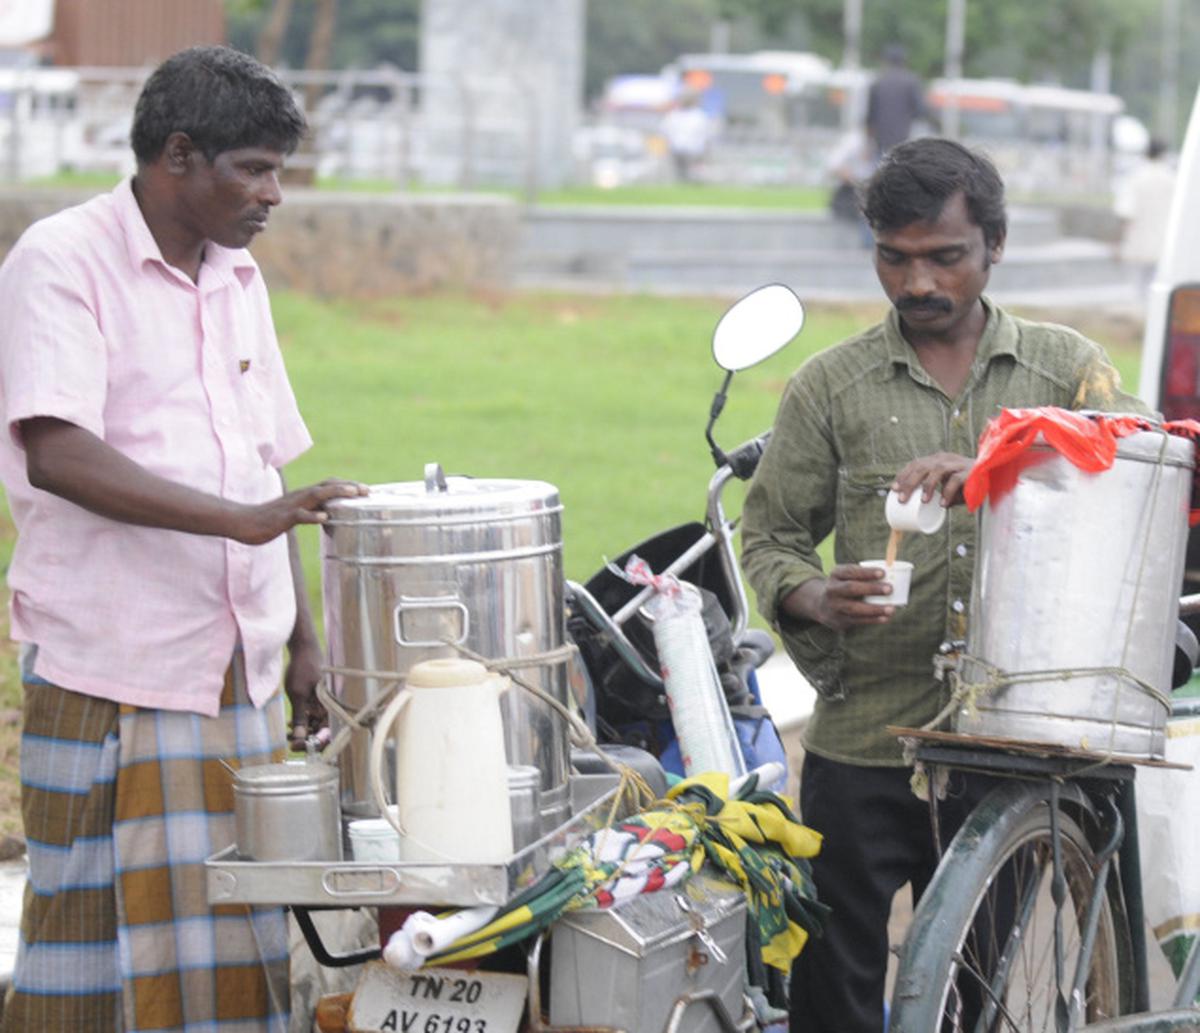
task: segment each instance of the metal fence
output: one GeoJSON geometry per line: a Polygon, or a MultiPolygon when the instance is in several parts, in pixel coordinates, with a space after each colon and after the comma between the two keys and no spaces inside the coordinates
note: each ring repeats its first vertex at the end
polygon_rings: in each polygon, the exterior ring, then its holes
{"type": "MultiPolygon", "coordinates": [[[[597,117],[563,125],[561,102],[557,107],[522,80],[520,74],[435,77],[391,69],[332,72],[280,71],[307,111],[311,133],[289,166],[324,182],[461,189],[514,188],[531,199],[544,189],[576,181],[604,186],[671,180],[671,166],[655,114],[626,122],[597,117]]],[[[134,104],[149,69],[56,68],[48,69],[0,69],[0,181],[27,181],[69,173],[128,173],[134,161],[128,142],[134,104]]],[[[836,126],[802,125],[751,128],[732,125],[718,130],[697,175],[706,181],[742,185],[777,184],[829,185],[827,157],[842,133],[836,126]]],[[[1022,193],[1045,192],[1101,193],[1108,190],[1114,170],[1109,153],[1056,140],[1036,146],[1025,140],[967,139],[991,149],[1012,187],[1022,193]]]]}
{"type": "MultiPolygon", "coordinates": [[[[352,182],[373,181],[407,187],[414,182],[450,187],[513,186],[535,190],[560,170],[548,169],[538,98],[515,78],[468,76],[438,79],[386,68],[374,71],[280,72],[305,107],[310,127],[309,137],[288,164],[322,179],[352,182]]],[[[128,139],[136,98],[150,69],[57,68],[0,70],[0,180],[25,181],[69,173],[126,173],[134,167],[128,139]]]]}

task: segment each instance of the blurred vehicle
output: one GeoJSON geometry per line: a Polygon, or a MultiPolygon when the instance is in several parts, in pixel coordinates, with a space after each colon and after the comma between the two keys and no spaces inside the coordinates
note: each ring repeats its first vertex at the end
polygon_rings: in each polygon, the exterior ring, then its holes
{"type": "MultiPolygon", "coordinates": [[[[1197,244],[1196,226],[1200,225],[1200,96],[1198,92],[1179,157],[1167,234],[1148,293],[1140,372],[1139,396],[1167,419],[1200,419],[1200,248],[1197,244]]],[[[1200,591],[1200,535],[1193,529],[1189,542],[1185,586],[1186,592],[1200,591]]]]}
{"type": "Polygon", "coordinates": [[[650,133],[656,132],[664,115],[678,98],[678,83],[672,78],[663,75],[631,74],[615,76],[609,79],[597,104],[596,114],[601,122],[640,130],[650,133]]]}
{"type": "Polygon", "coordinates": [[[572,140],[576,170],[575,180],[606,189],[632,184],[656,181],[666,176],[666,147],[661,137],[631,127],[607,124],[580,127],[572,140]]]}
{"type": "Polygon", "coordinates": [[[829,61],[812,53],[784,51],[760,51],[746,54],[684,54],[663,69],[662,76],[677,83],[679,91],[687,90],[698,95],[705,111],[735,136],[759,132],[779,133],[800,123],[802,118],[796,108],[807,88],[827,80],[833,69],[829,61]]]}
{"type": "Polygon", "coordinates": [[[1028,194],[1040,192],[1107,193],[1121,151],[1115,145],[1128,139],[1130,117],[1124,115],[1124,102],[1116,95],[1044,85],[1027,85],[1004,79],[934,79],[926,97],[936,130],[983,148],[990,154],[1014,191],[1028,194]],[[1116,136],[1119,118],[1124,134],[1116,136]]]}

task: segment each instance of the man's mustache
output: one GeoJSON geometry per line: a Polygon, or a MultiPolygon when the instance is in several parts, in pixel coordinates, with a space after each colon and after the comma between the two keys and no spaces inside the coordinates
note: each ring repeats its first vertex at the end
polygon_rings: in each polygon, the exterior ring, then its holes
{"type": "Polygon", "coordinates": [[[948,299],[937,297],[916,297],[908,296],[898,300],[895,307],[901,312],[917,311],[928,312],[935,312],[949,314],[953,309],[952,302],[948,299]]]}

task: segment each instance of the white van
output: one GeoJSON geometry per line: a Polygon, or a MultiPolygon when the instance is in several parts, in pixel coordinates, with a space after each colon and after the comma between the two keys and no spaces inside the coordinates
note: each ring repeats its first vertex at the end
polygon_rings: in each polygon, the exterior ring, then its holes
{"type": "Polygon", "coordinates": [[[1176,183],[1167,235],[1148,295],[1139,389],[1139,396],[1154,408],[1161,410],[1167,419],[1200,418],[1200,92],[1198,94],[1178,162],[1176,183]]]}
{"type": "MultiPolygon", "coordinates": [[[[1148,294],[1138,395],[1167,419],[1200,419],[1200,96],[1198,92],[1180,154],[1167,235],[1148,294]]],[[[1193,531],[1189,543],[1185,592],[1200,592],[1200,533],[1193,531]]]]}

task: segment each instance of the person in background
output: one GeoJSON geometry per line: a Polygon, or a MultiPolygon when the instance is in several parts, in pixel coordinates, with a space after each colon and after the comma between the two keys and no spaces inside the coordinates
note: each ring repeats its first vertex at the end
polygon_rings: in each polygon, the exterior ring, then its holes
{"type": "MultiPolygon", "coordinates": [[[[823,937],[811,940],[792,968],[790,1022],[792,1033],[878,1033],[883,1027],[889,917],[894,896],[907,883],[918,898],[938,865],[928,803],[915,797],[900,745],[887,726],[918,728],[932,720],[947,702],[949,689],[941,675],[965,639],[975,554],[975,518],[962,507],[951,508],[940,532],[906,537],[901,554],[915,566],[906,607],[865,603],[864,596],[890,593],[881,570],[860,563],[884,557],[889,533],[883,506],[889,488],[906,500],[915,491],[948,507],[959,499],[985,424],[1002,407],[1040,406],[1145,412],[1144,406],[1120,390],[1118,375],[1100,347],[1069,328],[1014,318],[984,295],[992,266],[1002,258],[1007,227],[1003,183],[990,160],[947,139],[925,138],[897,145],[885,157],[866,188],[864,214],[874,234],[874,269],[892,307],[883,322],[811,358],[787,383],[768,445],[748,491],[743,516],[743,565],[762,612],[819,696],[805,731],[800,803],[803,822],[825,837],[812,868],[820,899],[832,908],[823,937]],[[835,528],[834,566],[826,572],[816,549],[835,528]]],[[[956,773],[939,808],[942,836],[947,841],[988,785],[984,779],[956,773]]]]}
{"type": "Polygon", "coordinates": [[[875,170],[877,164],[873,145],[864,129],[857,128],[845,133],[829,154],[826,163],[827,173],[834,183],[829,204],[830,212],[834,219],[854,225],[863,247],[871,247],[873,240],[870,230],[863,216],[860,201],[860,191],[875,170]]]}
{"type": "Polygon", "coordinates": [[[1122,262],[1134,271],[1140,293],[1144,297],[1153,276],[1165,238],[1176,178],[1175,170],[1167,159],[1166,145],[1160,138],[1150,137],[1145,158],[1118,187],[1114,200],[1114,210],[1120,221],[1119,254],[1122,262]]]}
{"type": "Polygon", "coordinates": [[[663,119],[662,131],[668,146],[676,178],[686,183],[695,179],[696,166],[704,157],[711,141],[712,127],[710,116],[703,109],[696,94],[690,91],[682,94],[663,119]]]}
{"type": "Polygon", "coordinates": [[[876,75],[869,88],[866,121],[867,131],[874,145],[877,158],[882,156],[894,146],[909,139],[916,121],[928,117],[922,82],[916,74],[908,68],[905,48],[896,42],[885,46],[883,53],[884,68],[876,75]]]}
{"type": "Polygon", "coordinates": [[[246,249],[280,202],[279,174],[306,127],[291,95],[268,68],[228,47],[195,47],[170,57],[150,75],[137,101],[131,132],[137,172],[110,192],[30,226],[0,267],[0,404],[6,431],[0,443],[0,470],[18,534],[10,570],[12,635],[21,645],[24,716],[20,769],[29,872],[15,972],[2,1019],[6,1033],[89,1033],[233,1030],[285,1033],[288,1023],[287,929],[283,910],[208,906],[204,859],[234,842],[232,768],[282,759],[288,741],[280,679],[291,704],[292,739],[300,743],[325,720],[314,693],[323,659],[306,596],[292,527],[324,521],[327,501],[364,493],[361,485],[333,480],[288,493],[279,470],[312,444],[286,377],[262,276],[246,249]]]}

